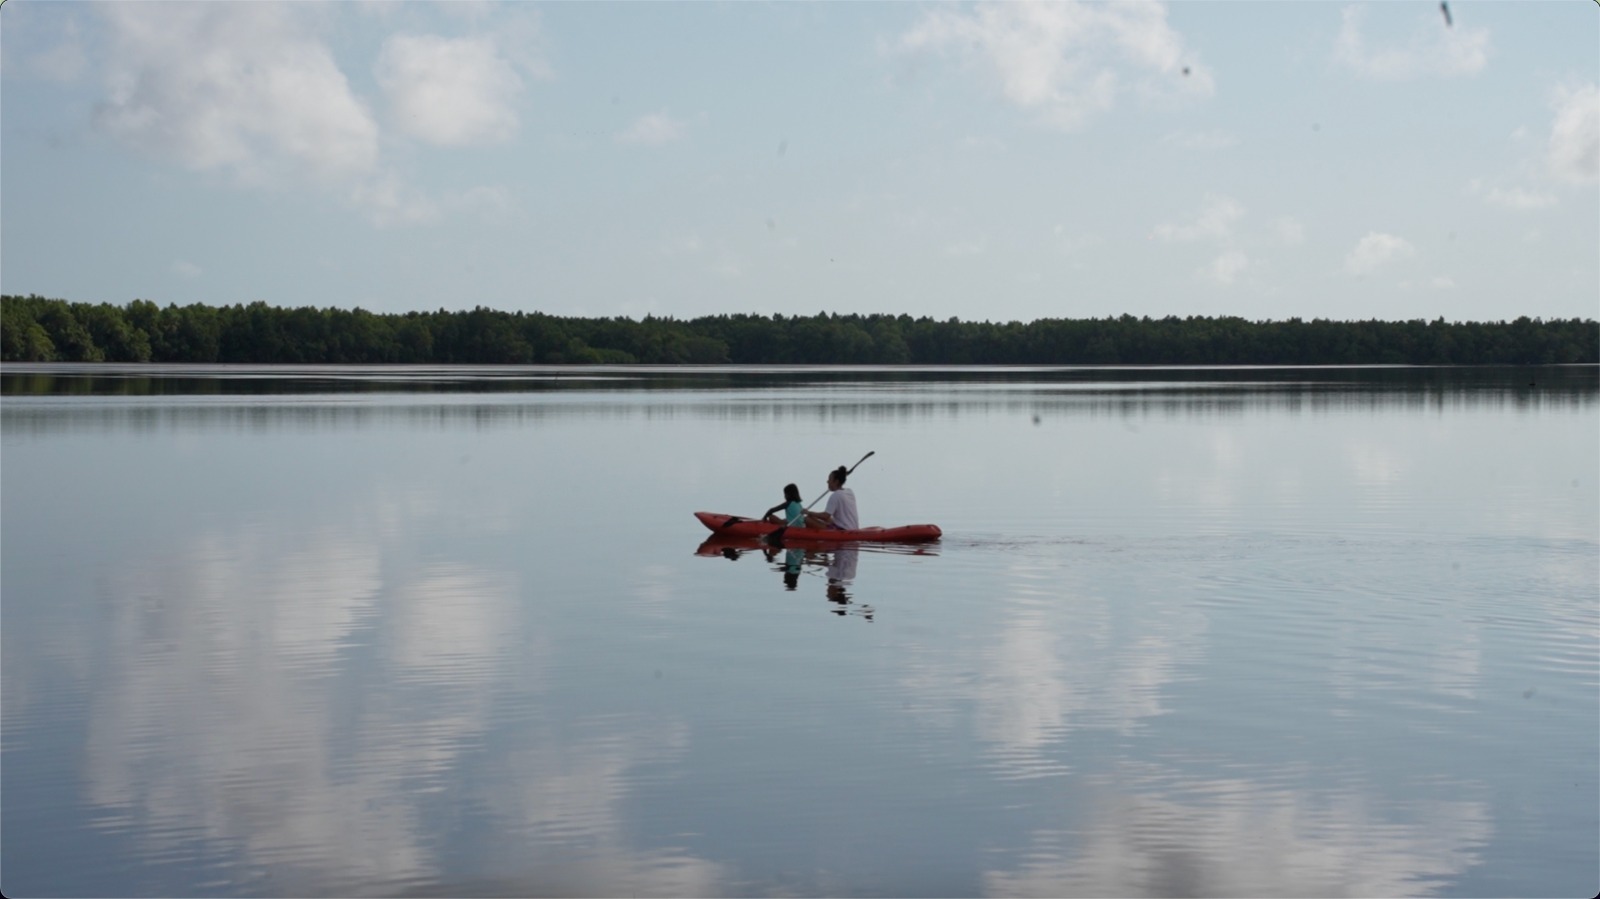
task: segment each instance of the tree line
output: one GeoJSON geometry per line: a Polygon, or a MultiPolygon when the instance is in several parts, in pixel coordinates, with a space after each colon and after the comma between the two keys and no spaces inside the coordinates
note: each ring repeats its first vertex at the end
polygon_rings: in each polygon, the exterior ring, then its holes
{"type": "Polygon", "coordinates": [[[1295,364],[1540,364],[1600,362],[1600,325],[1593,319],[1518,318],[1509,322],[1280,320],[1251,321],[1236,317],[1118,317],[995,323],[880,314],[799,316],[740,314],[698,317],[588,318],[490,310],[376,313],[360,309],[274,307],[262,302],[213,307],[201,304],[160,306],[142,298],[122,306],[10,295],[0,297],[0,361],[221,363],[602,364],[1049,364],[1282,365],[1295,364]]]}

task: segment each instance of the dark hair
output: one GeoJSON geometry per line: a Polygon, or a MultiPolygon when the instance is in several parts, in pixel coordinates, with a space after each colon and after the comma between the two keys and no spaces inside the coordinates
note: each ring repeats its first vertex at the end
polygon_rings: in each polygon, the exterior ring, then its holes
{"type": "Polygon", "coordinates": [[[791,483],[784,486],[784,496],[787,502],[801,502],[801,497],[797,484],[791,483]]]}
{"type": "Polygon", "coordinates": [[[841,487],[846,481],[849,471],[842,465],[830,473],[830,477],[837,479],[841,487]]]}

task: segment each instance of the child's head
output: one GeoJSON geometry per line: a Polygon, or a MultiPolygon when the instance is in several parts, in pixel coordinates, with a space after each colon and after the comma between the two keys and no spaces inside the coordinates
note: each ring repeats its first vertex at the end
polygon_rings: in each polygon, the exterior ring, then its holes
{"type": "Polygon", "coordinates": [[[801,498],[800,493],[796,484],[791,483],[784,486],[784,495],[787,502],[800,502],[801,498]]]}

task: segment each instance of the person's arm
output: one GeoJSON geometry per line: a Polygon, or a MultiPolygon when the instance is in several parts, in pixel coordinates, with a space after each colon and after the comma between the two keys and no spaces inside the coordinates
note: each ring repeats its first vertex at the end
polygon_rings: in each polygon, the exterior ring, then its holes
{"type": "Polygon", "coordinates": [[[811,513],[807,512],[807,522],[809,526],[826,528],[832,526],[833,522],[832,510],[836,508],[837,494],[830,491],[825,507],[826,511],[811,513]]]}
{"type": "Polygon", "coordinates": [[[764,513],[764,517],[769,516],[786,509],[787,501],[770,508],[764,513]]]}

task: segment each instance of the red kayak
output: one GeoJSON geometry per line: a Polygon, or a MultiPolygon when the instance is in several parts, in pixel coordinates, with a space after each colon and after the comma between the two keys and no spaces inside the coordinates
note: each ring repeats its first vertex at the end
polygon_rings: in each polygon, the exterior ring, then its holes
{"type": "MultiPolygon", "coordinates": [[[[789,527],[783,536],[785,540],[844,542],[916,542],[936,540],[942,535],[940,528],[930,523],[889,528],[874,527],[850,530],[789,527]]],[[[733,537],[760,537],[778,530],[781,525],[759,520],[708,512],[695,512],[695,517],[715,534],[733,537]]]]}

